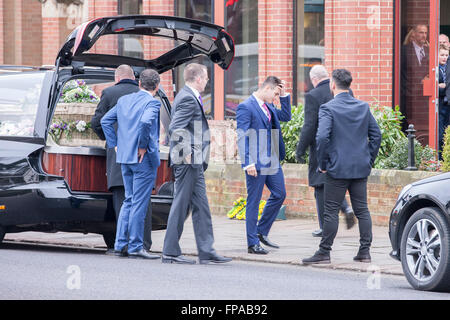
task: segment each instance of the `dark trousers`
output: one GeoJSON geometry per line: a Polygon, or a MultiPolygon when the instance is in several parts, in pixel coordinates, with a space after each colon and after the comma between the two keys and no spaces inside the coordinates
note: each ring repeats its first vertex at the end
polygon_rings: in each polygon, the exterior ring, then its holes
{"type": "Polygon", "coordinates": [[[450,105],[439,104],[439,150],[438,148],[439,153],[439,159],[442,160],[442,150],[444,143],[443,144],[445,130],[449,124],[450,110],[450,105]]]}
{"type": "MultiPolygon", "coordinates": [[[[111,187],[110,190],[113,195],[113,206],[115,213],[117,223],[120,212],[121,207],[125,198],[125,188],[122,186],[117,186],[115,187],[111,187]]],[[[151,205],[149,205],[144,224],[144,228],[143,245],[145,250],[150,250],[152,243],[151,237],[152,223],[152,216],[151,205]]]]}
{"type": "Polygon", "coordinates": [[[351,203],[359,224],[360,240],[360,245],[359,252],[364,254],[369,252],[372,240],[372,223],[370,213],[367,204],[367,178],[359,179],[335,179],[326,174],[325,186],[324,193],[325,201],[324,222],[320,250],[322,253],[329,254],[336,235],[338,230],[339,218],[338,216],[340,207],[345,196],[347,190],[349,191],[351,203]]]}
{"type": "MultiPolygon", "coordinates": [[[[320,229],[323,229],[324,213],[324,206],[325,202],[324,195],[324,187],[323,185],[319,187],[314,187],[314,194],[316,201],[316,206],[317,210],[320,229]]],[[[344,197],[344,199],[341,204],[340,209],[340,210],[346,214],[348,214],[352,213],[352,209],[344,197]]]]}

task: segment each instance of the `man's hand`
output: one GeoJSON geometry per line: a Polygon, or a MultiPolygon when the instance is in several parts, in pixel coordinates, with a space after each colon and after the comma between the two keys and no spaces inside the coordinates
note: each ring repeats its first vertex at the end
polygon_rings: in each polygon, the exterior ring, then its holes
{"type": "Polygon", "coordinates": [[[320,169],[322,168],[318,168],[318,171],[322,173],[326,173],[328,171],[324,170],[320,169]]]}
{"type": "Polygon", "coordinates": [[[285,88],[285,81],[283,80],[281,80],[281,84],[279,86],[278,84],[279,92],[280,97],[282,97],[286,95],[285,88]]]}
{"type": "Polygon", "coordinates": [[[146,148],[140,148],[139,147],[138,152],[139,163],[142,163],[143,159],[144,156],[147,150],[146,148]]]}
{"type": "Polygon", "coordinates": [[[114,147],[116,154],[117,152],[117,146],[114,147]]]}
{"type": "Polygon", "coordinates": [[[249,167],[246,170],[247,174],[254,177],[257,177],[257,171],[255,166],[254,165],[249,167]]]}
{"type": "Polygon", "coordinates": [[[305,161],[304,156],[298,157],[296,155],[296,159],[299,164],[306,164],[306,159],[305,161]]]}
{"type": "Polygon", "coordinates": [[[446,88],[446,87],[445,83],[440,83],[439,86],[441,88],[446,88]]]}

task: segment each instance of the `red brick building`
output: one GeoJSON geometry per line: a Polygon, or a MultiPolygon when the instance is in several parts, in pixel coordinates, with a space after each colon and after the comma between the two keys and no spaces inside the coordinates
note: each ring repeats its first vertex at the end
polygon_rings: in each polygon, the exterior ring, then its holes
{"type": "MultiPolygon", "coordinates": [[[[366,101],[385,106],[399,105],[419,131],[418,136],[424,142],[436,147],[437,91],[436,71],[438,66],[437,51],[439,33],[450,34],[450,0],[219,0],[0,0],[0,64],[17,64],[30,65],[53,64],[57,52],[67,36],[77,25],[94,18],[122,14],[176,15],[203,20],[224,26],[235,39],[236,49],[235,59],[229,70],[225,71],[204,61],[211,67],[210,82],[205,99],[210,117],[216,120],[233,118],[237,104],[249,95],[266,76],[273,74],[285,79],[292,94],[293,104],[302,103],[304,94],[311,86],[308,75],[310,67],[317,63],[324,63],[330,71],[336,68],[348,68],[355,78],[352,87],[357,97],[366,101]],[[407,46],[412,38],[410,32],[416,25],[425,25],[427,30],[426,60],[421,61],[426,74],[419,79],[414,79],[404,65],[407,60],[407,46]]],[[[169,41],[127,38],[98,44],[95,49],[103,52],[136,55],[149,59],[156,57],[173,45],[169,41]]],[[[174,81],[179,87],[182,83],[179,71],[173,74],[169,71],[163,75],[163,85],[170,89],[174,81]]]]}

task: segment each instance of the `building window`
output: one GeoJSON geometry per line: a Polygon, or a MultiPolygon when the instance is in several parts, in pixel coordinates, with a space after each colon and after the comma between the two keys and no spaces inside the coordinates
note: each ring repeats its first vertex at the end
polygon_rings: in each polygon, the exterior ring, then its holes
{"type": "MultiPolygon", "coordinates": [[[[144,57],[143,42],[143,35],[118,35],[118,51],[119,55],[141,59],[145,58],[144,57]]],[[[118,0],[118,15],[125,15],[142,14],[143,11],[142,0],[118,0]]]]}
{"type": "MultiPolygon", "coordinates": [[[[176,0],[176,16],[184,17],[203,21],[213,23],[213,0],[176,0]]],[[[202,97],[205,114],[208,119],[212,119],[214,116],[214,96],[213,92],[214,84],[214,69],[213,64],[208,57],[203,56],[192,60],[186,64],[195,62],[206,66],[208,70],[208,76],[210,80],[207,85],[204,92],[202,93],[202,97]]],[[[185,65],[178,66],[175,71],[175,82],[177,93],[184,85],[183,72],[185,65]]]]}
{"type": "Polygon", "coordinates": [[[225,74],[225,118],[235,118],[237,105],[258,89],[258,0],[239,0],[237,1],[226,1],[225,24],[227,32],[234,38],[235,44],[235,57],[229,69],[225,74]]]}
{"type": "Polygon", "coordinates": [[[294,80],[297,90],[297,103],[304,103],[304,94],[313,88],[309,76],[310,69],[316,64],[323,64],[325,59],[324,36],[324,0],[297,0],[297,10],[295,18],[296,30],[296,57],[295,57],[297,69],[296,70],[297,76],[294,80]]]}

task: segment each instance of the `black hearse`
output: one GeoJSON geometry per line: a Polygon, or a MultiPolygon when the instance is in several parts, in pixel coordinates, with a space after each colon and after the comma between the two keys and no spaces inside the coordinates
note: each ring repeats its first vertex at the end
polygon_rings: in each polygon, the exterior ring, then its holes
{"type": "MultiPolygon", "coordinates": [[[[0,243],[7,232],[36,231],[52,232],[64,231],[102,234],[108,247],[113,247],[115,234],[115,220],[111,204],[111,195],[106,188],[106,153],[104,147],[90,145],[60,146],[49,139],[49,130],[65,84],[71,80],[82,80],[91,85],[112,85],[114,80],[114,69],[121,64],[129,64],[137,75],[146,68],[154,68],[160,73],[166,72],[195,58],[205,56],[225,70],[229,67],[234,57],[234,40],[219,26],[199,21],[176,17],[136,15],[132,16],[105,17],[82,24],[72,32],[58,54],[54,67],[29,68],[6,66],[0,67],[0,243]],[[145,41],[155,41],[153,39],[167,41],[169,49],[157,58],[147,60],[136,54],[134,48],[145,41]],[[128,41],[131,54],[125,55],[116,54],[127,50],[111,49],[111,44],[123,45],[128,41]]],[[[165,229],[173,196],[172,176],[168,162],[168,137],[161,137],[161,162],[154,191],[151,197],[153,213],[153,229],[165,229]]],[[[170,120],[170,102],[160,89],[159,96],[162,102],[161,115],[161,134],[165,136],[170,120]]]]}

